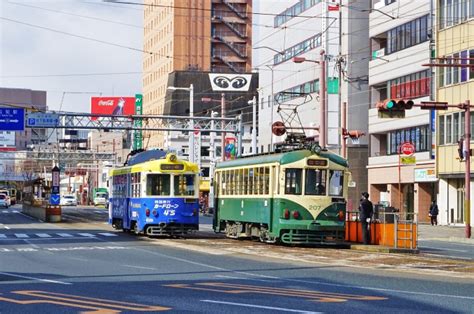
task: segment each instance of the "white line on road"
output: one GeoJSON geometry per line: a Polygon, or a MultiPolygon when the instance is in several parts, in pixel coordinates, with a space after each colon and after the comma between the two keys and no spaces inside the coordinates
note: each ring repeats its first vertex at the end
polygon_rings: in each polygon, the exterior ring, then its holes
{"type": "Polygon", "coordinates": [[[9,213],[9,211],[7,210],[2,210],[2,213],[9,213]]]}
{"type": "Polygon", "coordinates": [[[0,234],[0,238],[5,238],[8,237],[4,234],[0,234]]]}
{"type": "Polygon", "coordinates": [[[15,210],[10,211],[13,213],[19,213],[19,211],[15,210]]]}
{"type": "Polygon", "coordinates": [[[266,306],[248,304],[229,302],[211,300],[199,300],[202,302],[212,303],[221,304],[231,305],[243,307],[257,308],[287,312],[314,314],[323,313],[321,312],[308,311],[293,309],[276,307],[266,306]]]}
{"type": "Polygon", "coordinates": [[[94,237],[96,236],[90,233],[78,233],[78,235],[80,235],[84,237],[94,237]]]}
{"type": "Polygon", "coordinates": [[[146,267],[139,266],[129,265],[120,265],[126,267],[141,269],[150,270],[156,270],[156,268],[146,267]]]}
{"type": "Polygon", "coordinates": [[[10,228],[11,227],[5,226],[4,227],[4,228],[9,230],[10,228]]]}
{"type": "Polygon", "coordinates": [[[36,235],[41,238],[50,238],[51,236],[51,235],[44,233],[37,233],[36,235]]]}
{"type": "Polygon", "coordinates": [[[119,235],[112,233],[111,233],[97,233],[100,235],[108,237],[114,237],[119,235]]]}
{"type": "Polygon", "coordinates": [[[19,275],[15,274],[0,272],[1,275],[3,275],[20,278],[34,280],[43,282],[54,283],[58,284],[71,285],[72,283],[65,282],[53,280],[38,278],[26,276],[19,275]]]}
{"type": "Polygon", "coordinates": [[[28,238],[30,237],[26,234],[20,233],[15,233],[15,236],[18,238],[28,238]]]}
{"type": "Polygon", "coordinates": [[[66,233],[55,233],[58,235],[62,237],[73,237],[73,235],[66,233]]]}

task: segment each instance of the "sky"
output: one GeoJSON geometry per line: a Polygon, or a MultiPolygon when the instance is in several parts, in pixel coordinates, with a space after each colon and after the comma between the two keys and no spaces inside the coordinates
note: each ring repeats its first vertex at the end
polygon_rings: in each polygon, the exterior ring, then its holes
{"type": "Polygon", "coordinates": [[[47,104],[49,109],[76,112],[90,112],[90,97],[95,96],[133,96],[142,91],[143,25],[143,6],[122,5],[95,0],[36,0],[0,0],[0,87],[42,90],[47,92],[47,104]]]}

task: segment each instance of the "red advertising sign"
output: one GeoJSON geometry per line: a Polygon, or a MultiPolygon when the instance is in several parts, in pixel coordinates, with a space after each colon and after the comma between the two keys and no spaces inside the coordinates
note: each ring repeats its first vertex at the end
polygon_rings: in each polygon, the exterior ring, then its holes
{"type": "MultiPolygon", "coordinates": [[[[108,115],[131,115],[135,114],[135,97],[91,97],[91,114],[108,115]]],[[[98,118],[92,118],[92,120],[96,120],[98,118]]]]}
{"type": "Polygon", "coordinates": [[[415,152],[415,147],[412,143],[408,142],[406,142],[402,144],[400,148],[400,153],[404,155],[410,156],[414,154],[415,152]]]}

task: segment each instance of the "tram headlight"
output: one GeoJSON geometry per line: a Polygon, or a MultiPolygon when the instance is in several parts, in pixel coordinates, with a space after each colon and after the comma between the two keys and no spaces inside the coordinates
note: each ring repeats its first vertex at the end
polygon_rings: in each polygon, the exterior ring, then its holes
{"type": "Polygon", "coordinates": [[[284,217],[285,219],[289,219],[290,217],[290,213],[289,209],[285,209],[284,212],[284,217]]]}
{"type": "Polygon", "coordinates": [[[150,209],[146,208],[145,213],[148,218],[150,215],[150,209]]]}
{"type": "Polygon", "coordinates": [[[154,209],[152,212],[152,213],[154,216],[158,216],[158,214],[157,210],[154,209]]]}
{"type": "Polygon", "coordinates": [[[294,219],[298,219],[300,216],[299,212],[297,211],[293,211],[293,217],[294,219]]]}

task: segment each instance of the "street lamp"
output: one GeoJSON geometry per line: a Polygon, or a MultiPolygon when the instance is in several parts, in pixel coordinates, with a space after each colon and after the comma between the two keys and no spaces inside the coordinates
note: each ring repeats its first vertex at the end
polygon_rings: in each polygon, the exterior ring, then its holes
{"type": "Polygon", "coordinates": [[[326,59],[325,51],[321,50],[320,54],[321,58],[319,61],[306,59],[305,57],[295,57],[292,59],[294,63],[299,63],[310,62],[314,63],[319,64],[321,69],[320,74],[320,92],[319,90],[320,98],[320,115],[319,138],[319,144],[323,150],[326,146],[326,135],[327,131],[326,118],[326,59]]]}
{"type": "Polygon", "coordinates": [[[189,91],[190,95],[189,94],[190,111],[189,116],[190,114],[190,122],[188,127],[189,129],[188,135],[189,139],[189,161],[194,163],[195,161],[195,147],[193,130],[194,128],[194,122],[193,118],[194,114],[194,103],[193,105],[194,91],[193,84],[189,84],[191,85],[188,87],[178,87],[170,86],[169,85],[168,90],[173,90],[171,91],[180,90],[189,91]]]}

